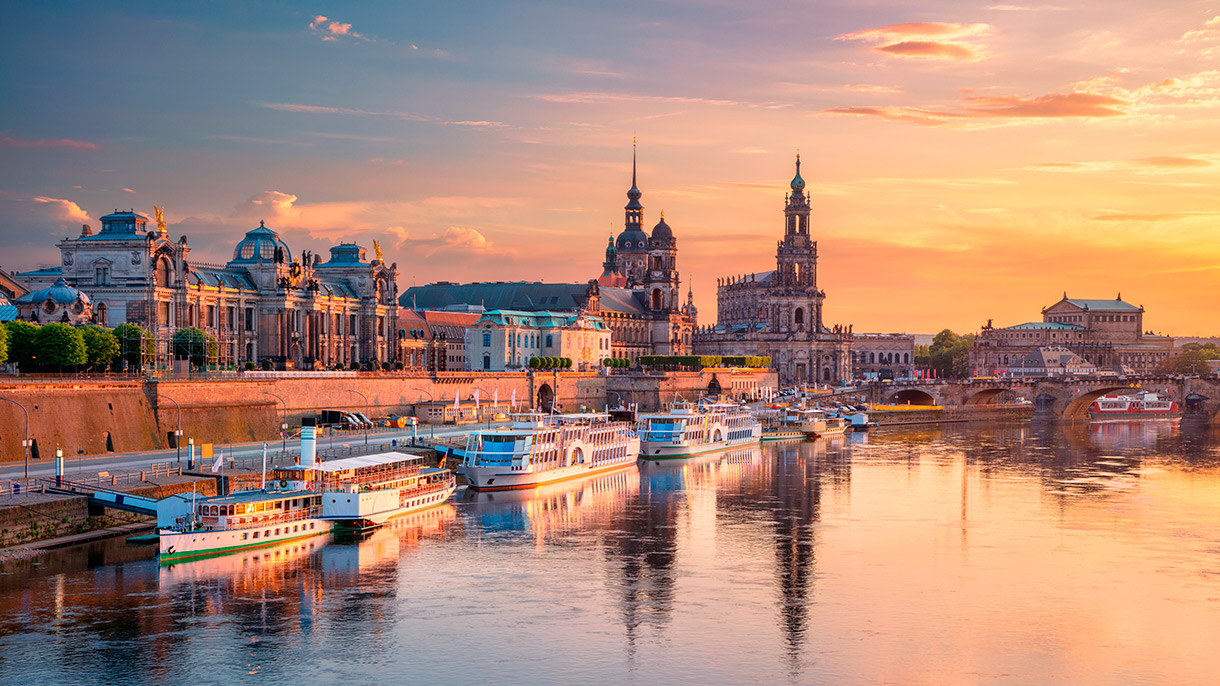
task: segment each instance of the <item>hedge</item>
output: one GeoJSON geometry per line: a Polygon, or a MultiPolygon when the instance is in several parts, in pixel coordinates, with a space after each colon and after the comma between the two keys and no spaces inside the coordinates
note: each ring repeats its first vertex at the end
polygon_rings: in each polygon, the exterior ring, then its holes
{"type": "Polygon", "coordinates": [[[769,367],[771,363],[771,357],[749,356],[676,356],[651,355],[639,357],[640,366],[651,367],[676,367],[699,368],[724,366],[737,367],[762,368],[769,367]]]}

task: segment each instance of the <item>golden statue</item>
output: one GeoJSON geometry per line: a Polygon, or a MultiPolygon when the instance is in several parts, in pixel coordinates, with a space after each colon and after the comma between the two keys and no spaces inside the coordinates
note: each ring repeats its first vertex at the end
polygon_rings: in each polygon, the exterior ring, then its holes
{"type": "Polygon", "coordinates": [[[373,240],[373,246],[375,254],[375,261],[383,261],[383,256],[380,244],[377,240],[373,240]]]}
{"type": "Polygon", "coordinates": [[[160,233],[165,233],[167,229],[167,225],[164,219],[163,208],[160,208],[154,205],[154,211],[156,219],[156,224],[160,233]]]}

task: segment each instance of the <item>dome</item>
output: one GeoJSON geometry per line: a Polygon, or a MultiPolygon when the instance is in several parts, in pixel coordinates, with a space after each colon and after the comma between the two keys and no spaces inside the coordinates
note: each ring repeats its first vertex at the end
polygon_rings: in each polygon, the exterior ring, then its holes
{"type": "Polygon", "coordinates": [[[236,245],[232,262],[243,263],[256,263],[262,261],[274,261],[277,246],[282,250],[284,262],[291,262],[292,258],[289,248],[279,237],[275,231],[265,227],[264,222],[260,220],[260,226],[246,233],[245,238],[236,245]]]}
{"type": "Polygon", "coordinates": [[[666,242],[672,242],[674,238],[672,230],[665,221],[662,213],[660,220],[652,230],[652,240],[657,243],[666,242]]]}
{"type": "Polygon", "coordinates": [[[805,182],[800,174],[800,157],[798,153],[796,160],[796,173],[790,185],[792,191],[798,193],[802,192],[805,186],[805,182]]]}
{"type": "Polygon", "coordinates": [[[79,301],[87,305],[92,301],[87,294],[67,284],[61,275],[52,286],[28,293],[18,298],[16,302],[41,304],[48,301],[61,305],[70,305],[79,301]]]}
{"type": "Polygon", "coordinates": [[[627,251],[644,250],[647,246],[648,238],[648,234],[639,229],[628,229],[620,233],[615,243],[616,249],[620,251],[627,250],[627,251]]]}

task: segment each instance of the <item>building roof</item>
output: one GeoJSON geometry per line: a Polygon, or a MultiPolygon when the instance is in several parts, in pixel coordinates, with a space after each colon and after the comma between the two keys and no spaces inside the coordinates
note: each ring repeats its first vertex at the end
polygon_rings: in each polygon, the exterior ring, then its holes
{"type": "Polygon", "coordinates": [[[0,321],[11,321],[18,318],[18,312],[16,307],[6,294],[0,293],[0,321]]]}
{"type": "Polygon", "coordinates": [[[1089,299],[1067,298],[1066,296],[1059,302],[1066,302],[1079,308],[1094,311],[1117,312],[1141,312],[1142,308],[1123,301],[1120,296],[1115,299],[1089,299]]]}
{"type": "Polygon", "coordinates": [[[86,303],[92,302],[90,297],[80,290],[68,285],[61,275],[52,286],[28,293],[18,298],[15,302],[24,303],[42,303],[49,300],[58,304],[71,304],[80,301],[86,303]]]}
{"type": "Polygon", "coordinates": [[[292,262],[291,253],[286,243],[280,239],[277,232],[265,226],[264,222],[260,220],[260,226],[246,233],[244,238],[235,245],[232,263],[245,264],[274,260],[276,247],[282,248],[283,262],[292,262]]]}
{"type": "Polygon", "coordinates": [[[649,311],[645,306],[643,292],[626,288],[614,287],[600,287],[599,292],[599,304],[600,310],[622,314],[629,314],[642,315],[649,311]]]}
{"type": "Polygon", "coordinates": [[[578,309],[584,305],[588,288],[586,284],[526,282],[488,282],[460,284],[445,282],[409,287],[399,298],[400,306],[423,310],[443,310],[458,305],[481,305],[485,310],[508,309],[528,311],[578,309]]]}
{"type": "Polygon", "coordinates": [[[318,268],[346,267],[369,264],[365,258],[366,254],[366,249],[353,243],[340,243],[339,245],[330,247],[331,258],[326,262],[318,265],[318,268]]]}
{"type": "Polygon", "coordinates": [[[1021,324],[1005,327],[999,330],[1062,330],[1083,331],[1084,327],[1080,325],[1057,322],[1027,322],[1021,324]]]}
{"type": "Polygon", "coordinates": [[[561,312],[545,311],[531,312],[508,310],[494,310],[486,313],[476,321],[475,326],[485,324],[500,326],[524,326],[538,328],[563,328],[576,326],[578,322],[584,322],[584,327],[598,330],[605,330],[606,326],[600,317],[581,315],[575,312],[561,312]]]}
{"type": "Polygon", "coordinates": [[[227,289],[257,291],[256,287],[244,270],[237,270],[219,269],[206,267],[192,266],[186,277],[188,285],[194,285],[201,284],[206,286],[217,287],[223,286],[227,289]]]}

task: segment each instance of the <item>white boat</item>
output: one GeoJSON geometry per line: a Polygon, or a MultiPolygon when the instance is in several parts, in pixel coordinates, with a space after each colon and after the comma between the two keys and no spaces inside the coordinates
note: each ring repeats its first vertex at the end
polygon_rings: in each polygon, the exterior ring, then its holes
{"type": "Polygon", "coordinates": [[[842,417],[832,416],[821,410],[815,409],[793,408],[788,410],[783,419],[784,424],[812,438],[845,434],[851,425],[848,420],[842,417]]]}
{"type": "Polygon", "coordinates": [[[323,462],[311,467],[297,466],[275,470],[274,477],[279,488],[291,489],[309,486],[321,493],[321,518],[335,523],[340,530],[361,530],[381,525],[393,517],[436,506],[446,501],[456,489],[456,480],[451,470],[424,466],[424,458],[397,452],[351,457],[323,462]]]}
{"type": "Polygon", "coordinates": [[[1175,420],[1180,418],[1181,413],[1175,401],[1151,392],[1142,392],[1128,395],[1108,394],[1096,399],[1090,406],[1088,412],[1089,418],[1094,421],[1105,420],[1148,420],[1152,419],[1175,420]]]}
{"type": "Polygon", "coordinates": [[[548,415],[539,413],[513,415],[510,427],[476,431],[469,435],[462,462],[456,472],[465,476],[472,490],[505,490],[535,487],[539,485],[627,467],[634,464],[640,449],[640,441],[628,423],[611,420],[606,414],[594,413],[548,415]]]}
{"type": "Polygon", "coordinates": [[[732,403],[717,403],[698,405],[687,403],[673,403],[665,413],[643,415],[639,421],[639,432],[641,443],[641,457],[649,460],[682,458],[732,447],[760,443],[762,431],[760,423],[746,407],[732,403]]]}
{"type": "Polygon", "coordinates": [[[271,492],[263,490],[243,492],[231,495],[199,498],[189,512],[179,517],[169,526],[159,529],[159,561],[166,563],[186,558],[225,554],[230,552],[273,545],[331,532],[332,523],[322,518],[322,495],[313,491],[288,489],[271,492]]]}

